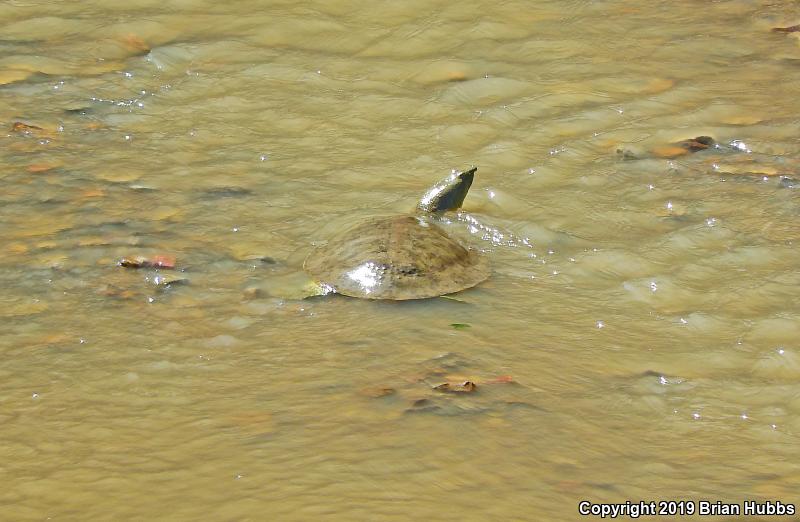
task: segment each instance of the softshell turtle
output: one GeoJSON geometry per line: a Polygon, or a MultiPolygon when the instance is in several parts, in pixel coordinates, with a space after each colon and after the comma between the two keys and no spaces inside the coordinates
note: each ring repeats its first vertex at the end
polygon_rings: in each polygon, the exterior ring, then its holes
{"type": "Polygon", "coordinates": [[[460,208],[473,180],[477,167],[462,172],[454,171],[426,192],[417,206],[414,214],[367,220],[332,238],[327,244],[312,251],[304,261],[304,270],[319,283],[320,293],[337,293],[358,298],[401,300],[429,298],[452,293],[475,286],[489,276],[490,270],[487,259],[474,250],[464,247],[434,222],[435,215],[460,208]]]}

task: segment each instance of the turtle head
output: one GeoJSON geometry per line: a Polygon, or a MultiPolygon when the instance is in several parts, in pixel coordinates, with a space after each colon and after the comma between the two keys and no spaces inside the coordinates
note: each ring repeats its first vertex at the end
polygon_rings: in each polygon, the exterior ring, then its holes
{"type": "Polygon", "coordinates": [[[468,192],[473,180],[477,168],[473,167],[463,171],[454,171],[448,176],[437,183],[426,192],[418,204],[417,209],[424,212],[443,212],[453,210],[460,208],[468,192]]]}

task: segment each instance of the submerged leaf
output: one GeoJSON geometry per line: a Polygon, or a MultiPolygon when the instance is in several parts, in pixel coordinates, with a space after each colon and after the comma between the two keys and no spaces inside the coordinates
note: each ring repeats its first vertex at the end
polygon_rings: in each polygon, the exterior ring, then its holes
{"type": "Polygon", "coordinates": [[[464,323],[451,323],[450,326],[457,330],[461,329],[470,328],[471,326],[470,324],[464,323]]]}

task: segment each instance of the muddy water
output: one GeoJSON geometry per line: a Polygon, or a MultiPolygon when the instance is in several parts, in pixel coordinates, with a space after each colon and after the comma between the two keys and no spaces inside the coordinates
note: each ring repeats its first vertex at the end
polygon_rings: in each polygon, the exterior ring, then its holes
{"type": "Polygon", "coordinates": [[[0,509],[9,520],[266,520],[454,520],[577,520],[578,503],[681,499],[798,501],[800,412],[800,273],[798,267],[800,35],[770,31],[800,22],[798,4],[786,1],[673,2],[649,6],[619,2],[416,2],[376,6],[353,3],[160,2],[133,0],[113,9],[107,2],[7,2],[0,7],[0,224],[0,351],[0,509]],[[480,167],[463,212],[446,229],[490,257],[491,280],[452,299],[399,303],[332,297],[296,300],[304,255],[335,232],[368,216],[407,212],[428,185],[456,167],[480,167]],[[174,256],[176,269],[125,269],[116,262],[134,256],[174,256]],[[468,380],[478,384],[474,393],[444,393],[431,387],[468,380]],[[694,153],[675,142],[701,136],[714,137],[714,145],[694,153]]]}

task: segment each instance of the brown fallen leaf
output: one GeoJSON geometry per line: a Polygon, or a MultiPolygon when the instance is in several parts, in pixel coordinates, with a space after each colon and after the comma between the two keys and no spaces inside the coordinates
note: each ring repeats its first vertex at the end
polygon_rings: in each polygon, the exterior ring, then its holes
{"type": "Polygon", "coordinates": [[[693,138],[689,139],[678,142],[675,145],[679,146],[691,152],[695,152],[707,149],[715,144],[714,139],[708,136],[700,136],[693,138]]]}
{"type": "Polygon", "coordinates": [[[12,132],[25,137],[32,137],[50,140],[55,138],[57,131],[55,125],[50,125],[46,127],[30,124],[20,121],[15,121],[12,125],[11,130],[12,132]]]}
{"type": "Polygon", "coordinates": [[[705,150],[713,146],[715,143],[714,139],[708,136],[701,136],[684,140],[662,147],[657,147],[652,150],[652,154],[658,157],[670,159],[705,150]]]}
{"type": "Polygon", "coordinates": [[[158,268],[166,268],[170,269],[175,268],[176,261],[175,257],[171,256],[163,255],[156,255],[151,258],[151,261],[154,266],[158,268]]]}

